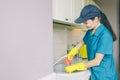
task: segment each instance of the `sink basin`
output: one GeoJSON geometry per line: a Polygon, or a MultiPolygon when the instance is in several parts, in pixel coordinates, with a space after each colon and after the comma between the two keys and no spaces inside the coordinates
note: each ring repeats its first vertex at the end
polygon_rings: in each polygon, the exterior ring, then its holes
{"type": "MultiPolygon", "coordinates": [[[[90,71],[89,70],[81,71],[77,72],[79,71],[71,73],[66,73],[64,69],[66,66],[66,64],[64,64],[64,60],[61,60],[61,61],[54,65],[54,72],[56,75],[55,80],[89,80],[90,75],[90,71]]],[[[74,64],[78,62],[78,61],[82,61],[82,59],[74,59],[74,61],[73,59],[71,63],[74,64]]]]}

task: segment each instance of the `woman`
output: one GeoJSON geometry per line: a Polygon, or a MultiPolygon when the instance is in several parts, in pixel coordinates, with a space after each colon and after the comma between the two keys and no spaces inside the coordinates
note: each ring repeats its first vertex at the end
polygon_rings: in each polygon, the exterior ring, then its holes
{"type": "Polygon", "coordinates": [[[86,62],[82,62],[72,65],[65,67],[65,71],[69,73],[70,73],[77,70],[87,70],[85,69],[90,68],[91,74],[90,80],[118,80],[118,77],[115,64],[114,62],[113,53],[113,43],[116,39],[116,36],[113,31],[111,26],[104,13],[102,13],[100,9],[93,5],[87,5],[82,9],[80,17],[74,22],[79,23],[84,23],[85,27],[89,30],[86,33],[86,34],[82,41],[68,53],[67,58],[67,59],[71,61],[74,55],[76,55],[78,53],[78,49],[80,49],[82,45],[86,44],[87,48],[88,57],[88,61],[86,62]]]}

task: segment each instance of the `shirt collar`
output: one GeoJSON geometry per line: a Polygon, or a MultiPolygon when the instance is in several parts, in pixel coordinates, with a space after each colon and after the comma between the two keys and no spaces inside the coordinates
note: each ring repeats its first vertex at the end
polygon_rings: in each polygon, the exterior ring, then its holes
{"type": "Polygon", "coordinates": [[[104,25],[102,24],[100,24],[99,27],[98,27],[93,35],[97,36],[103,31],[104,27],[104,25]]]}

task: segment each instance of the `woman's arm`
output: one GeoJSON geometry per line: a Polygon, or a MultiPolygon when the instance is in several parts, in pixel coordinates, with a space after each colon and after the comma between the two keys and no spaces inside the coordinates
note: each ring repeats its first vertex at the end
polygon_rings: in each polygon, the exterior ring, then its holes
{"type": "MultiPolygon", "coordinates": [[[[89,61],[85,62],[85,68],[89,68],[94,66],[98,66],[102,60],[104,56],[104,54],[98,53],[96,53],[96,55],[94,59],[89,61]]],[[[84,45],[84,41],[81,41],[77,46],[76,44],[76,48],[79,49],[83,46],[81,45],[84,45]]]]}
{"type": "Polygon", "coordinates": [[[80,49],[84,43],[84,41],[81,41],[80,43],[75,46],[77,47],[75,48],[80,49]]]}
{"type": "Polygon", "coordinates": [[[102,60],[104,56],[104,54],[98,53],[96,53],[95,59],[91,60],[92,61],[85,62],[85,68],[89,68],[94,66],[98,66],[102,60]]]}
{"type": "Polygon", "coordinates": [[[79,44],[78,44],[73,48],[71,49],[73,50],[69,50],[71,51],[67,54],[66,62],[68,60],[70,60],[70,61],[74,58],[72,57],[78,53],[78,49],[80,49],[84,43],[82,40],[79,44]]]}

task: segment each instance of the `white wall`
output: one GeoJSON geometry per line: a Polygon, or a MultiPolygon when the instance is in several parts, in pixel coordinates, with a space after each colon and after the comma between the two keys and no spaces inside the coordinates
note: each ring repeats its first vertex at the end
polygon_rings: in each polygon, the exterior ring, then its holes
{"type": "Polygon", "coordinates": [[[53,65],[52,50],[52,4],[51,0],[0,0],[0,80],[36,80],[53,72],[52,63],[53,65]]]}

